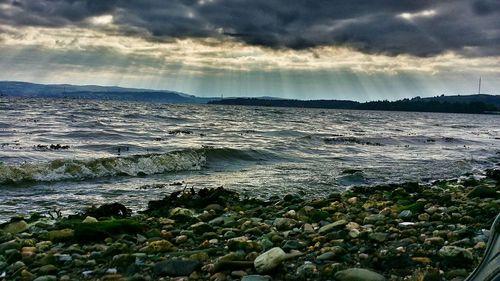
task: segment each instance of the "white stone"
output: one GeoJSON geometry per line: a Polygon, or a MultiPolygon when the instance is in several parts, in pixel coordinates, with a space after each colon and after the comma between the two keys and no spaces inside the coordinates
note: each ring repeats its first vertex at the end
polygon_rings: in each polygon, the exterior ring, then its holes
{"type": "Polygon", "coordinates": [[[265,252],[257,257],[254,261],[254,265],[258,273],[264,273],[269,271],[275,268],[285,259],[287,255],[286,254],[281,248],[277,247],[275,247],[265,252]]]}
{"type": "Polygon", "coordinates": [[[84,223],[95,223],[99,221],[95,218],[90,216],[88,216],[81,222],[84,223]]]}

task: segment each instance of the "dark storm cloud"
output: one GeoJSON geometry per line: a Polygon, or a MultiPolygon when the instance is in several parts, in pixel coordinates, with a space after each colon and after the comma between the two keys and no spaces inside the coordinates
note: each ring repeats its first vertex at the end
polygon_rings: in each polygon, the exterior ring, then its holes
{"type": "Polygon", "coordinates": [[[384,1],[364,0],[314,0],[162,0],[36,0],[0,0],[4,7],[0,11],[0,23],[15,26],[46,26],[53,27],[70,25],[86,25],[85,21],[88,17],[106,14],[113,14],[116,23],[124,33],[134,36],[141,36],[150,40],[166,40],[191,37],[217,37],[230,36],[249,44],[277,48],[301,49],[319,46],[349,46],[368,53],[401,54],[411,54],[419,56],[429,56],[452,50],[470,56],[500,55],[500,5],[498,0],[445,0],[441,1],[427,0],[388,0],[384,1]],[[435,11],[435,14],[420,14],[424,11],[435,11]],[[397,16],[407,12],[406,17],[397,16]]]}
{"type": "Polygon", "coordinates": [[[500,11],[500,1],[496,0],[476,0],[478,1],[474,1],[473,7],[475,12],[480,15],[488,15],[500,11]]]}

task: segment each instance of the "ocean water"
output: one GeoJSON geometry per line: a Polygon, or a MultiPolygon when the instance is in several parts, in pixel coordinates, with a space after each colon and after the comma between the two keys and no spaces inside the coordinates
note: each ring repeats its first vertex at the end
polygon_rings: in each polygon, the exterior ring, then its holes
{"type": "Polygon", "coordinates": [[[475,173],[500,163],[500,116],[428,113],[249,107],[205,105],[176,105],[106,101],[10,98],[0,97],[0,222],[14,215],[46,211],[55,208],[71,214],[88,206],[118,201],[135,210],[145,209],[147,203],[186,186],[198,188],[223,186],[249,196],[266,198],[275,195],[294,193],[310,197],[316,197],[354,185],[367,185],[411,181],[427,181],[457,177],[466,173],[475,173]]]}

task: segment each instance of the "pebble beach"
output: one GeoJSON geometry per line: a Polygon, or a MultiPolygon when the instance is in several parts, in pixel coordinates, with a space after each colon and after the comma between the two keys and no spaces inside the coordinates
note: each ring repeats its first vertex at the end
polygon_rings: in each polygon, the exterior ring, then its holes
{"type": "Polygon", "coordinates": [[[159,200],[150,202],[147,210],[134,215],[122,204],[114,203],[83,210],[75,215],[62,217],[57,212],[12,218],[10,222],[2,224],[0,235],[0,280],[52,281],[61,280],[125,280],[129,281],[170,280],[236,280],[249,281],[272,280],[429,280],[464,280],[479,263],[486,247],[492,222],[500,209],[500,170],[487,170],[483,177],[463,177],[459,179],[439,181],[424,185],[416,183],[382,185],[371,187],[356,187],[344,192],[335,192],[324,198],[305,199],[293,194],[261,200],[241,197],[235,192],[222,188],[196,190],[186,187],[159,200]]]}

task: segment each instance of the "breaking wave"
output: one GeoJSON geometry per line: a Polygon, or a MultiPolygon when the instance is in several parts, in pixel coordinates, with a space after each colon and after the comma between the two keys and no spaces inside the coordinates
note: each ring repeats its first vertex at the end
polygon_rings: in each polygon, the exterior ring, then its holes
{"type": "Polygon", "coordinates": [[[258,160],[258,153],[226,148],[203,148],[201,149],[190,149],[159,154],[136,155],[123,157],[117,157],[101,158],[85,160],[63,159],[44,163],[13,165],[2,165],[0,162],[0,184],[14,184],[30,182],[50,182],[68,180],[80,180],[105,177],[122,176],[140,176],[185,171],[201,170],[207,163],[207,161],[217,161],[223,159],[258,160]],[[251,155],[255,153],[255,157],[251,155]]]}

